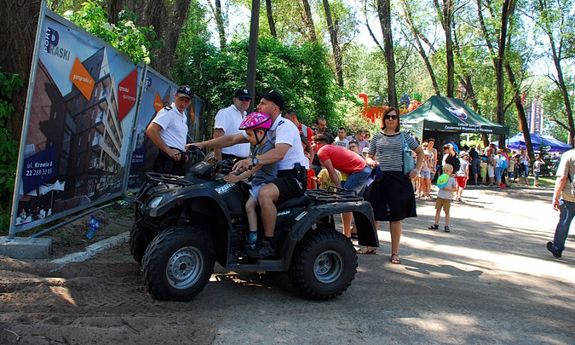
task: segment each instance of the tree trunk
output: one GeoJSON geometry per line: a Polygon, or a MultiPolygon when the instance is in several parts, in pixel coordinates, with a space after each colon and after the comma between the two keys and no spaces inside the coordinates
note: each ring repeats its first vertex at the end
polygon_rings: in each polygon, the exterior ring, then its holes
{"type": "Polygon", "coordinates": [[[124,8],[123,0],[110,0],[108,3],[108,12],[109,22],[113,24],[117,24],[118,22],[118,16],[119,12],[123,10],[124,8]]]}
{"type": "Polygon", "coordinates": [[[270,30],[271,35],[276,38],[277,38],[277,34],[275,24],[273,17],[273,12],[271,0],[266,0],[266,8],[267,18],[270,30]]]}
{"type": "MultiPolygon", "coordinates": [[[[504,111],[505,104],[504,95],[505,91],[504,86],[504,72],[503,72],[505,60],[505,54],[507,38],[507,32],[510,15],[513,4],[513,0],[504,0],[501,12],[500,31],[498,41],[498,48],[496,66],[496,83],[497,105],[497,122],[503,126],[505,123],[504,111]]],[[[499,139],[499,147],[504,147],[505,143],[504,136],[500,134],[499,139]]]]}
{"type": "Polygon", "coordinates": [[[556,83],[560,90],[565,108],[567,118],[569,126],[569,134],[568,143],[572,145],[574,142],[575,130],[575,126],[573,116],[573,112],[566,84],[564,78],[560,61],[560,58],[556,48],[554,42],[552,35],[548,35],[551,43],[551,47],[554,65],[556,69],[557,74],[557,78],[556,83]]]}
{"type": "Polygon", "coordinates": [[[384,44],[384,55],[386,63],[387,73],[387,86],[388,102],[390,106],[397,108],[398,104],[395,83],[395,67],[392,32],[391,25],[391,19],[390,0],[378,0],[377,3],[379,20],[381,25],[384,44]]]}
{"type": "Polygon", "coordinates": [[[453,52],[453,43],[451,30],[451,26],[453,18],[454,4],[454,0],[444,0],[442,6],[440,5],[438,0],[434,0],[433,2],[440,22],[444,30],[446,43],[446,58],[447,80],[447,84],[446,93],[447,97],[454,97],[455,86],[454,79],[455,74],[453,52]]]}
{"type": "MultiPolygon", "coordinates": [[[[498,45],[498,49],[496,57],[493,45],[486,26],[482,12],[482,0],[477,0],[478,13],[479,23],[487,46],[491,56],[493,56],[492,61],[495,70],[496,78],[496,93],[497,123],[504,125],[504,114],[505,110],[504,97],[504,74],[503,70],[507,35],[507,27],[512,8],[513,8],[513,1],[509,0],[505,0],[502,9],[500,21],[499,37],[497,39],[498,45]]],[[[499,144],[501,148],[505,145],[503,135],[499,135],[499,144]]]]}
{"type": "Polygon", "coordinates": [[[525,112],[521,98],[521,93],[519,85],[516,79],[510,63],[506,61],[505,68],[509,82],[513,88],[513,100],[517,110],[520,127],[523,134],[528,154],[534,160],[534,151],[532,143],[530,136],[529,129],[525,112]]]}
{"type": "Polygon", "coordinates": [[[444,6],[443,11],[445,24],[444,29],[445,29],[446,45],[446,56],[447,78],[447,97],[454,97],[455,84],[454,81],[455,70],[454,66],[453,43],[452,36],[451,27],[453,16],[454,5],[453,0],[444,0],[444,6]]]}
{"type": "Polygon", "coordinates": [[[170,78],[176,49],[180,33],[187,16],[190,3],[190,0],[178,0],[172,1],[168,0],[158,1],[150,0],[142,5],[135,5],[144,12],[140,13],[141,23],[138,24],[146,26],[152,25],[159,41],[163,43],[163,46],[153,51],[152,67],[164,75],[170,78]]]}
{"type": "Polygon", "coordinates": [[[226,45],[226,37],[224,21],[221,4],[221,0],[215,0],[215,15],[218,32],[219,36],[220,44],[220,48],[221,50],[225,49],[226,45]]]}
{"type": "Polygon", "coordinates": [[[335,71],[337,83],[340,87],[344,87],[342,64],[341,49],[338,42],[337,21],[335,26],[332,17],[330,7],[328,0],[323,0],[323,6],[325,11],[332,47],[335,63],[335,71]]]}
{"type": "Polygon", "coordinates": [[[419,31],[415,26],[409,6],[408,2],[406,0],[402,0],[402,3],[407,24],[409,26],[414,39],[416,48],[418,52],[424,63],[429,75],[436,95],[440,96],[440,92],[436,77],[432,66],[427,55],[423,46],[420,39],[420,35],[419,31]]]}
{"type": "Polygon", "coordinates": [[[3,0],[0,4],[0,17],[3,18],[3,28],[0,34],[0,40],[7,49],[3,49],[0,53],[0,67],[3,72],[18,74],[23,82],[23,87],[15,92],[12,97],[12,103],[16,109],[7,122],[7,129],[12,137],[19,142],[21,133],[24,114],[31,63],[35,44],[35,38],[41,5],[42,1],[38,0],[24,1],[15,1],[3,0]]]}
{"type": "Polygon", "coordinates": [[[307,27],[309,40],[314,43],[317,43],[317,37],[314,24],[310,5],[308,0],[302,0],[303,5],[304,9],[304,23],[306,27],[307,27]]]}

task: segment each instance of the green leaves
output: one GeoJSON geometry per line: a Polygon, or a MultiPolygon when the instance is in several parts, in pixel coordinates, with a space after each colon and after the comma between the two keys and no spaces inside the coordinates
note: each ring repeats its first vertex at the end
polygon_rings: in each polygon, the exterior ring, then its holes
{"type": "Polygon", "coordinates": [[[112,46],[129,56],[131,60],[136,63],[143,62],[150,65],[150,53],[151,49],[159,44],[156,40],[156,35],[152,27],[142,26],[135,26],[136,15],[128,10],[122,10],[118,15],[118,21],[117,25],[109,23],[108,15],[102,6],[102,1],[90,0],[83,3],[81,9],[77,11],[66,11],[63,16],[70,20],[87,31],[107,42],[112,46]]]}
{"type": "Polygon", "coordinates": [[[0,72],[0,234],[3,229],[7,229],[9,224],[10,206],[13,192],[18,152],[17,144],[10,134],[7,128],[7,122],[15,110],[14,106],[10,103],[11,97],[14,92],[23,86],[22,81],[18,75],[0,72]]]}

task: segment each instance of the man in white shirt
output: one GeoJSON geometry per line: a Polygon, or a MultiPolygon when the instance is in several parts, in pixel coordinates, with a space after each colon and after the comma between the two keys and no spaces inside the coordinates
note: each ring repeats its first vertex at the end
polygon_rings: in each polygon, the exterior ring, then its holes
{"type": "Polygon", "coordinates": [[[346,136],[346,130],[344,127],[340,127],[338,131],[338,135],[335,139],[333,143],[333,144],[344,147],[344,148],[348,148],[349,144],[349,141],[346,136]]]}
{"type": "MultiPolygon", "coordinates": [[[[255,249],[248,249],[247,254],[252,257],[262,258],[274,255],[273,239],[277,214],[276,204],[280,204],[291,198],[303,195],[306,189],[307,179],[306,170],[309,166],[309,162],[304,153],[298,128],[290,121],[280,116],[285,104],[283,94],[273,90],[263,95],[256,111],[268,114],[274,122],[268,133],[268,139],[273,141],[275,145],[274,149],[256,157],[240,160],[233,167],[234,171],[242,171],[254,166],[270,164],[277,162],[278,170],[278,177],[261,187],[258,198],[258,203],[260,207],[264,233],[264,238],[256,245],[255,249]]],[[[247,135],[243,132],[232,135],[227,135],[214,139],[192,144],[200,148],[224,147],[247,142],[247,135]]]]}
{"type": "MultiPolygon", "coordinates": [[[[231,105],[218,111],[215,118],[213,138],[217,138],[226,135],[230,135],[240,133],[239,127],[246,114],[247,109],[249,108],[252,97],[247,89],[237,89],[234,94],[231,105]]],[[[250,153],[250,143],[241,143],[229,147],[221,148],[215,148],[214,153],[217,160],[220,160],[230,158],[237,158],[242,159],[248,157],[250,153]]]]}
{"type": "Polygon", "coordinates": [[[192,95],[192,91],[190,87],[186,85],[182,85],[177,89],[175,100],[170,106],[167,106],[160,110],[152,121],[148,126],[145,133],[150,139],[159,149],[158,155],[154,163],[154,171],[157,172],[178,175],[185,175],[184,166],[187,157],[185,154],[188,130],[187,119],[185,115],[185,111],[190,105],[192,95]]]}

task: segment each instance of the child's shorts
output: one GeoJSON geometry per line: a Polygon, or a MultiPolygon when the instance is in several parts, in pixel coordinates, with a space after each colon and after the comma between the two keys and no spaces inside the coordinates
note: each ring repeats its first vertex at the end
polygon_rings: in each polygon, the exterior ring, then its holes
{"type": "Polygon", "coordinates": [[[540,172],[534,172],[534,176],[536,180],[538,180],[541,174],[540,172]]]}
{"type": "Polygon", "coordinates": [[[249,191],[250,196],[255,200],[257,206],[258,204],[259,206],[258,200],[259,192],[262,186],[263,188],[264,184],[259,184],[261,185],[253,186],[252,187],[249,191]]]}
{"type": "Polygon", "coordinates": [[[437,210],[441,210],[443,207],[443,210],[447,213],[449,213],[451,200],[447,199],[439,198],[439,196],[436,200],[435,209],[437,210]]]}
{"type": "Polygon", "coordinates": [[[488,169],[488,176],[491,178],[495,177],[495,173],[494,169],[495,170],[493,166],[489,166],[488,169]]]}
{"type": "Polygon", "coordinates": [[[459,187],[464,188],[466,187],[467,180],[468,180],[466,176],[456,176],[456,181],[459,187]]]}
{"type": "Polygon", "coordinates": [[[419,175],[421,178],[430,179],[431,177],[431,172],[428,170],[421,170],[419,175]]]}

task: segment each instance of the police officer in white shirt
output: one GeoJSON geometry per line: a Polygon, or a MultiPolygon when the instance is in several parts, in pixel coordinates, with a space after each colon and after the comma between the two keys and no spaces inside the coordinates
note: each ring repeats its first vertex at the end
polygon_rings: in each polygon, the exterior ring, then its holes
{"type": "MultiPolygon", "coordinates": [[[[213,138],[222,137],[220,136],[240,133],[239,127],[246,114],[247,109],[249,108],[252,97],[249,93],[247,89],[239,89],[235,91],[231,106],[221,109],[217,113],[215,118],[213,138]]],[[[223,148],[215,148],[214,153],[217,160],[232,158],[237,158],[241,159],[249,157],[250,153],[250,143],[243,143],[223,148]]]]}
{"type": "MultiPolygon", "coordinates": [[[[240,160],[234,166],[234,170],[241,171],[253,166],[270,164],[277,162],[278,166],[278,177],[262,187],[259,192],[258,201],[260,207],[264,233],[264,238],[258,242],[255,248],[247,251],[248,256],[259,258],[275,255],[275,249],[272,243],[277,215],[276,204],[280,204],[291,198],[303,195],[306,189],[307,179],[306,170],[309,166],[309,162],[304,153],[298,128],[290,121],[281,116],[285,102],[282,94],[274,90],[261,95],[261,100],[256,110],[270,115],[274,122],[268,133],[268,138],[275,143],[275,148],[259,156],[240,160]]],[[[193,144],[200,148],[224,147],[247,142],[245,132],[233,135],[227,135],[211,140],[193,144]]]]}
{"type": "Polygon", "coordinates": [[[172,104],[161,109],[146,129],[146,134],[159,149],[158,155],[154,163],[154,171],[157,172],[178,175],[185,175],[184,166],[187,156],[185,155],[186,145],[186,140],[188,132],[187,120],[185,114],[185,110],[189,107],[192,96],[192,89],[187,85],[182,85],[177,90],[175,100],[172,104]]]}

